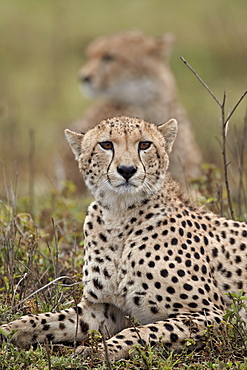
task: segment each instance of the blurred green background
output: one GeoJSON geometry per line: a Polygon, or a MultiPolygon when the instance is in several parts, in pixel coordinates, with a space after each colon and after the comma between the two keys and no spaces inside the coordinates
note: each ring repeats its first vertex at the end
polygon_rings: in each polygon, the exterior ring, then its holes
{"type": "MultiPolygon", "coordinates": [[[[182,55],[196,70],[221,101],[224,89],[227,93],[227,106],[229,111],[246,89],[247,81],[247,0],[239,0],[88,0],[0,0],[0,195],[4,194],[11,183],[15,192],[28,193],[28,183],[30,175],[35,183],[35,192],[42,192],[55,186],[54,167],[57,153],[63,139],[63,131],[74,120],[82,116],[84,111],[93,102],[80,95],[77,82],[77,72],[84,60],[84,51],[87,44],[97,36],[128,29],[138,29],[153,36],[159,36],[168,31],[172,31],[176,36],[177,41],[171,59],[171,66],[177,81],[180,100],[185,107],[193,124],[198,142],[202,149],[205,161],[221,164],[221,150],[217,141],[220,137],[220,109],[207,92],[180,59],[182,55]]],[[[243,123],[246,106],[245,101],[237,111],[230,125],[230,134],[235,141],[235,132],[243,123]]]]}

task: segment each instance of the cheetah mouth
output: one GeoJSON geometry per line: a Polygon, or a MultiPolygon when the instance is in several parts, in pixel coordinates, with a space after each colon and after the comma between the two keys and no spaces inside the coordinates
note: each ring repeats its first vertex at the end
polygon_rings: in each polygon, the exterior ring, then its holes
{"type": "Polygon", "coordinates": [[[135,192],[138,187],[138,185],[137,185],[132,182],[127,180],[127,181],[121,183],[114,186],[115,189],[117,189],[117,191],[126,192],[130,192],[134,190],[135,190],[135,192]]]}

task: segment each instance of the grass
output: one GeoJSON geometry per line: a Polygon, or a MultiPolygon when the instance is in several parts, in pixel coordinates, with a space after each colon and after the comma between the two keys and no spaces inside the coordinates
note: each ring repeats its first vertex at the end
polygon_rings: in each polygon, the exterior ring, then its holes
{"type": "MultiPolygon", "coordinates": [[[[0,118],[0,254],[0,268],[1,320],[6,323],[26,313],[37,313],[69,307],[78,302],[82,294],[81,269],[83,262],[83,250],[82,227],[87,206],[91,200],[86,197],[78,199],[73,184],[67,183],[61,188],[57,187],[54,166],[63,136],[63,128],[68,127],[71,121],[81,116],[90,102],[79,95],[76,79],[76,72],[83,62],[85,45],[96,36],[130,28],[139,28],[149,34],[157,36],[167,31],[173,31],[177,37],[177,45],[170,61],[177,78],[180,96],[191,117],[198,141],[203,151],[205,160],[203,176],[191,185],[200,192],[199,202],[224,215],[230,215],[230,211],[223,170],[228,167],[233,210],[236,218],[244,220],[247,214],[246,193],[246,123],[245,105],[241,104],[232,118],[227,136],[227,159],[231,164],[222,165],[222,127],[218,119],[222,113],[212,99],[181,61],[179,56],[183,55],[211,88],[220,101],[224,90],[228,93],[225,108],[226,117],[246,88],[246,50],[243,46],[247,33],[246,15],[247,3],[226,1],[223,8],[221,0],[204,0],[196,3],[192,0],[186,2],[155,0],[151,2],[137,0],[124,2],[109,0],[104,2],[87,0],[70,2],[63,0],[49,2],[4,0],[1,4],[0,21],[0,65],[1,69],[0,118]]],[[[213,335],[208,331],[205,349],[189,352],[185,350],[181,354],[167,353],[161,348],[137,348],[130,359],[112,364],[112,369],[199,369],[247,369],[246,329],[239,317],[239,308],[246,309],[244,299],[241,295],[233,297],[233,307],[226,315],[225,332],[213,335]]],[[[107,365],[100,362],[95,354],[88,358],[74,356],[74,349],[66,346],[43,346],[26,351],[18,349],[7,342],[0,351],[0,369],[106,369],[107,365]]],[[[94,332],[88,344],[97,351],[98,334],[94,332]]]]}

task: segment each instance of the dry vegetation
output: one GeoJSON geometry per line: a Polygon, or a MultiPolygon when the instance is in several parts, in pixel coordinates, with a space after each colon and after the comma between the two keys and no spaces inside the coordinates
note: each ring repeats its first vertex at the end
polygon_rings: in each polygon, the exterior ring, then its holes
{"type": "MultiPolygon", "coordinates": [[[[227,216],[245,220],[247,212],[246,189],[246,142],[247,128],[246,99],[234,110],[235,106],[246,89],[246,52],[243,47],[247,34],[246,15],[247,7],[244,2],[234,6],[228,1],[222,11],[220,0],[205,1],[203,9],[190,0],[178,16],[176,0],[172,6],[168,1],[122,3],[109,1],[102,7],[99,2],[93,6],[91,1],[69,5],[65,0],[50,2],[34,2],[29,0],[24,3],[11,0],[3,2],[0,18],[0,36],[1,78],[0,113],[0,270],[1,320],[5,322],[27,313],[36,313],[69,307],[80,299],[82,288],[80,284],[83,253],[82,226],[86,208],[91,199],[85,198],[78,200],[72,183],[63,184],[62,188],[57,187],[53,174],[55,155],[63,136],[63,129],[75,118],[81,115],[88,102],[80,97],[75,80],[76,72],[82,63],[84,45],[96,35],[134,27],[155,35],[163,34],[165,13],[169,7],[170,13],[166,20],[166,29],[175,32],[178,38],[178,47],[172,58],[173,69],[177,76],[182,98],[190,113],[198,139],[205,156],[204,175],[190,185],[200,192],[199,202],[227,216]],[[212,98],[179,59],[180,54],[186,59],[212,89],[216,102],[212,98]],[[142,12],[141,20],[133,16],[140,7],[142,12]],[[121,11],[121,22],[115,22],[113,18],[121,11]]],[[[131,360],[102,365],[94,355],[87,359],[73,357],[73,348],[64,346],[42,347],[23,352],[7,342],[0,351],[0,369],[88,369],[92,368],[133,369],[247,369],[247,331],[237,314],[241,307],[245,308],[245,301],[240,292],[239,296],[234,297],[232,311],[227,313],[225,332],[214,335],[208,331],[205,349],[195,352],[184,351],[180,354],[167,353],[161,348],[138,348],[131,360]]],[[[89,342],[97,354],[98,333],[93,333],[89,342]]]]}

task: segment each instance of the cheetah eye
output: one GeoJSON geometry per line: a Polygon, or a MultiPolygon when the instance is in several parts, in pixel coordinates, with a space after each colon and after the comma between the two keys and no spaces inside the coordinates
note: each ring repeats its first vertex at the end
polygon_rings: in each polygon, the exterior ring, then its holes
{"type": "Polygon", "coordinates": [[[109,62],[114,60],[114,56],[111,54],[106,54],[102,56],[102,60],[105,62],[109,62]]]}
{"type": "Polygon", "coordinates": [[[110,141],[105,141],[103,142],[99,142],[99,144],[103,149],[108,150],[112,150],[113,148],[113,143],[110,141]]]}
{"type": "Polygon", "coordinates": [[[142,141],[140,142],[139,143],[139,150],[147,150],[152,144],[152,142],[148,141],[142,141]]]}

